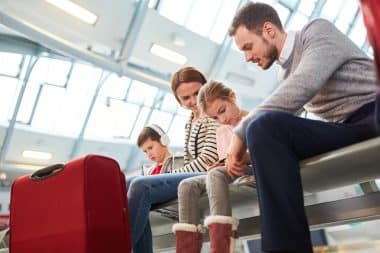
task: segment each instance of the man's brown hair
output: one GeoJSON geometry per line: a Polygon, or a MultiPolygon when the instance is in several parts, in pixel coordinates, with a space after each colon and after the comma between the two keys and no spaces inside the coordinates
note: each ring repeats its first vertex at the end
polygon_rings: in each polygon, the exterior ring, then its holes
{"type": "Polygon", "coordinates": [[[259,35],[263,34],[262,33],[262,28],[265,22],[269,22],[273,24],[283,32],[283,27],[280,19],[275,9],[271,6],[267,4],[257,2],[259,3],[248,2],[236,13],[233,20],[228,32],[230,36],[234,36],[238,28],[242,25],[246,27],[250,31],[252,31],[259,35]]]}

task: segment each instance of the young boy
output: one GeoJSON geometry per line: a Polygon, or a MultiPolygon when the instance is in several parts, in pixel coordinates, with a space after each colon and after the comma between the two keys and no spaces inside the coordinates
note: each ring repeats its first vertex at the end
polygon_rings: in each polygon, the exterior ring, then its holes
{"type": "Polygon", "coordinates": [[[150,160],[156,163],[154,166],[149,169],[147,175],[152,175],[164,173],[170,173],[171,170],[183,166],[183,158],[172,155],[168,147],[170,141],[168,135],[157,125],[153,124],[144,127],[138,137],[137,144],[147,156],[150,160]]]}

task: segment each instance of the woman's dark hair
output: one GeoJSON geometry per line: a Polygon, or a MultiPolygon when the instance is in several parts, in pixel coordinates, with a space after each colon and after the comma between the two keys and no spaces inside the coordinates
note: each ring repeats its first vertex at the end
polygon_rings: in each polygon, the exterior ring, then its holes
{"type": "Polygon", "coordinates": [[[202,73],[196,69],[192,67],[186,67],[179,69],[173,76],[171,82],[171,88],[178,102],[180,103],[179,99],[176,93],[176,91],[180,85],[180,84],[188,82],[198,82],[202,84],[202,85],[206,83],[206,79],[202,73]]]}

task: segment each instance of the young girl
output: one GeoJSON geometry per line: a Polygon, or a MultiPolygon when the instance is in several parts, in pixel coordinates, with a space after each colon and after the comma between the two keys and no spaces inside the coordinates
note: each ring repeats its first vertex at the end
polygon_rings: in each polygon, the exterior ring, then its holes
{"type": "MultiPolygon", "coordinates": [[[[216,148],[216,129],[218,126],[214,120],[206,117],[202,117],[197,105],[197,97],[199,90],[206,81],[202,73],[191,67],[186,67],[176,72],[172,79],[172,90],[179,103],[185,108],[191,111],[191,115],[189,121],[186,126],[185,133],[184,156],[184,166],[178,169],[173,169],[163,174],[158,174],[154,176],[138,176],[127,179],[128,191],[128,202],[133,253],[149,253],[153,252],[152,235],[149,219],[149,213],[152,205],[168,201],[177,197],[177,189],[181,180],[198,175],[202,172],[206,172],[207,166],[206,161],[216,162],[218,159],[216,148]]],[[[201,238],[198,237],[193,239],[201,242],[201,238]]]]}
{"type": "MultiPolygon", "coordinates": [[[[209,167],[209,171],[207,175],[203,175],[183,180],[180,184],[178,192],[179,208],[179,223],[173,226],[173,230],[176,234],[176,253],[200,253],[200,248],[184,246],[192,243],[190,238],[194,237],[194,233],[200,233],[195,229],[199,227],[200,219],[198,202],[202,194],[207,190],[210,206],[210,216],[205,219],[205,226],[209,226],[210,236],[210,252],[215,253],[233,252],[234,248],[234,236],[236,233],[238,222],[235,218],[231,217],[231,208],[229,196],[229,185],[233,179],[229,177],[222,161],[221,160],[227,158],[227,151],[230,140],[232,136],[232,128],[237,125],[248,112],[238,107],[236,103],[236,95],[231,89],[219,82],[211,81],[200,89],[198,97],[198,104],[203,112],[223,125],[217,129],[217,147],[218,155],[221,161],[209,167]]],[[[252,174],[252,168],[246,165],[250,163],[248,153],[244,162],[247,174],[252,174]]]]}

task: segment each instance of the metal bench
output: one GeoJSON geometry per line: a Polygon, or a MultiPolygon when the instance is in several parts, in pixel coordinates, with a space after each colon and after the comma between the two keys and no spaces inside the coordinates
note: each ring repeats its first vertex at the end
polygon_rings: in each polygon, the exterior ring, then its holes
{"type": "MultiPolygon", "coordinates": [[[[363,142],[310,158],[300,162],[303,185],[305,194],[306,211],[311,229],[352,222],[380,218],[380,194],[374,180],[380,177],[380,136],[363,142]],[[333,189],[359,183],[364,193],[359,196],[323,203],[314,203],[306,200],[313,193],[333,189]]],[[[243,236],[259,235],[260,231],[259,224],[259,213],[258,202],[255,188],[248,182],[230,185],[230,191],[233,210],[233,216],[240,219],[239,234],[243,236]]],[[[154,238],[154,246],[156,250],[174,247],[175,238],[171,231],[172,226],[178,218],[178,207],[177,200],[173,200],[154,207],[151,212],[151,221],[154,238]]],[[[202,216],[208,215],[209,211],[207,196],[201,198],[200,209],[202,216]]],[[[204,240],[208,240],[206,233],[204,240]]]]}

